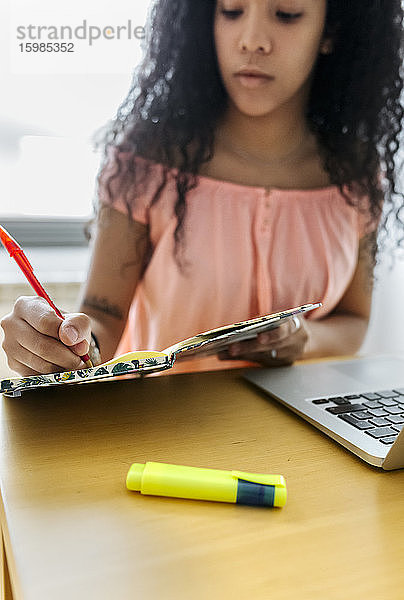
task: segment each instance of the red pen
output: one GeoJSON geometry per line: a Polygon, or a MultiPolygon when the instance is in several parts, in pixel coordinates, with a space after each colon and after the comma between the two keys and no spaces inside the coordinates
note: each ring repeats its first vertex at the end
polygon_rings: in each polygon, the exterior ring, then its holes
{"type": "MultiPolygon", "coordinates": [[[[63,315],[55,305],[36,277],[33,271],[33,268],[18,243],[14,239],[4,228],[0,226],[0,240],[5,248],[8,252],[11,258],[15,260],[30,284],[38,296],[44,298],[60,318],[64,319],[63,315]]],[[[88,368],[94,367],[88,354],[86,354],[80,357],[88,368]]]]}

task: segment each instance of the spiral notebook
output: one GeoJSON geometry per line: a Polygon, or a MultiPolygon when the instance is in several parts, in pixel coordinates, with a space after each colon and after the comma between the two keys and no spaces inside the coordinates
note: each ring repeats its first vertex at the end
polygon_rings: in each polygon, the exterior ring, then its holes
{"type": "Polygon", "coordinates": [[[165,370],[170,369],[176,360],[185,360],[217,353],[225,349],[232,343],[255,337],[257,334],[276,327],[286,320],[298,315],[318,308],[321,303],[312,303],[293,308],[241,322],[223,326],[215,329],[198,334],[190,338],[178,342],[162,351],[135,351],[124,354],[98,366],[86,369],[23,377],[4,379],[0,381],[0,392],[8,396],[20,396],[24,391],[53,386],[72,385],[94,382],[100,382],[113,378],[134,377],[165,370]]]}

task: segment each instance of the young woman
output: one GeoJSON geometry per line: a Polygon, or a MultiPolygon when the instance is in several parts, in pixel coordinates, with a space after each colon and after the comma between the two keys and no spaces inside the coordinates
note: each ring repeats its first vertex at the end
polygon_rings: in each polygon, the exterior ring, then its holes
{"type": "Polygon", "coordinates": [[[98,211],[91,264],[79,312],[61,321],[41,298],[18,298],[12,313],[3,319],[4,345],[11,368],[24,375],[82,367],[79,356],[88,350],[92,333],[98,343],[102,361],[128,349],[160,349],[203,330],[313,301],[321,301],[324,305],[305,319],[296,319],[252,340],[233,345],[221,356],[177,366],[195,369],[226,367],[241,359],[267,365],[287,364],[300,357],[352,354],[359,348],[366,331],[370,309],[376,234],[383,203],[400,224],[401,197],[396,188],[396,155],[403,113],[400,101],[402,86],[402,10],[400,1],[359,0],[348,3],[331,0],[157,0],[151,12],[146,56],[135,74],[133,87],[103,141],[106,153],[99,180],[98,211]]]}

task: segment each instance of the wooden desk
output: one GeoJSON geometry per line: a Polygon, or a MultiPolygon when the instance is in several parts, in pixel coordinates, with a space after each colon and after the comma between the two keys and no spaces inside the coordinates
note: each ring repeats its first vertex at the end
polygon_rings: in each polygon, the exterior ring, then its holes
{"type": "Polygon", "coordinates": [[[1,478],[3,503],[1,521],[14,600],[96,600],[245,599],[371,599],[398,600],[404,598],[404,471],[384,473],[371,468],[241,379],[240,370],[225,373],[174,375],[71,389],[32,392],[19,399],[3,399],[1,419],[1,478]],[[142,496],[125,489],[125,476],[131,463],[149,460],[208,467],[284,474],[288,485],[289,501],[284,509],[264,509],[225,504],[142,496]]]}

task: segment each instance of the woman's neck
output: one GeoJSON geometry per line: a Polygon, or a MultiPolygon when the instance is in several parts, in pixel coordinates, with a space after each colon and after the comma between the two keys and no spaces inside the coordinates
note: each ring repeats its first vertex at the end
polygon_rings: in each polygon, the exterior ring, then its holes
{"type": "Polygon", "coordinates": [[[201,166],[199,173],[214,179],[252,186],[275,187],[282,189],[310,189],[327,187],[330,183],[329,177],[323,166],[315,135],[311,133],[303,116],[289,106],[283,110],[278,110],[277,114],[264,117],[249,117],[240,113],[235,107],[230,107],[216,129],[214,153],[212,159],[201,166]]]}
{"type": "Polygon", "coordinates": [[[304,115],[298,111],[291,111],[290,105],[280,108],[272,114],[261,117],[248,116],[240,112],[234,105],[230,104],[223,119],[217,128],[216,137],[229,151],[233,150],[235,154],[242,152],[247,160],[250,156],[252,161],[256,160],[262,163],[273,163],[298,160],[304,157],[309,147],[312,148],[313,136],[309,130],[304,115]]]}

